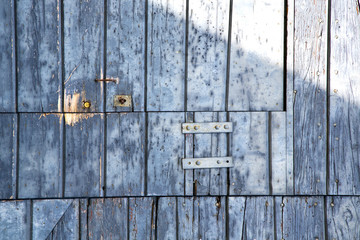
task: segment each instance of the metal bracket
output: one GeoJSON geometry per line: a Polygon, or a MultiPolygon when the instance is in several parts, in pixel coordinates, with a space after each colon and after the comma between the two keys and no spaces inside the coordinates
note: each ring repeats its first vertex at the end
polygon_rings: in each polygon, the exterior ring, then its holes
{"type": "Polygon", "coordinates": [[[212,168],[227,168],[234,167],[234,165],[232,157],[211,157],[207,158],[183,158],[182,161],[183,169],[193,169],[212,168]]]}
{"type": "Polygon", "coordinates": [[[228,133],[233,131],[233,126],[232,122],[207,122],[203,123],[183,123],[182,126],[182,131],[184,134],[187,133],[228,133]]]}
{"type": "Polygon", "coordinates": [[[131,103],[132,99],[131,100],[131,95],[115,95],[114,98],[114,106],[117,107],[131,107],[131,103]]]}

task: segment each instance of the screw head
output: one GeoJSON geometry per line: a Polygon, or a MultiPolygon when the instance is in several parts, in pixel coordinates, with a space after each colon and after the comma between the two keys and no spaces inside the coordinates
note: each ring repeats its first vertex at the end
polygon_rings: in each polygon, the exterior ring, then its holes
{"type": "Polygon", "coordinates": [[[198,159],[196,162],[196,166],[197,164],[198,166],[202,164],[201,163],[198,159]]]}
{"type": "Polygon", "coordinates": [[[228,125],[224,125],[224,129],[229,129],[229,126],[228,125]]]}

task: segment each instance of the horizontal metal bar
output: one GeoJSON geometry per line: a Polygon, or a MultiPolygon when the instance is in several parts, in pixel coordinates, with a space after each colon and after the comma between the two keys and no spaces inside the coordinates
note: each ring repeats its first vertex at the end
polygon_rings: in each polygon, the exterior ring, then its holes
{"type": "Polygon", "coordinates": [[[203,123],[183,123],[182,126],[182,131],[184,134],[187,133],[225,133],[232,132],[233,130],[233,126],[232,122],[205,122],[203,123]]]}
{"type": "Polygon", "coordinates": [[[115,79],[95,79],[96,82],[115,82],[116,84],[117,80],[115,79]]]}
{"type": "Polygon", "coordinates": [[[232,157],[211,157],[207,158],[183,158],[182,161],[183,169],[193,169],[212,168],[227,168],[234,167],[234,165],[232,157]]]}

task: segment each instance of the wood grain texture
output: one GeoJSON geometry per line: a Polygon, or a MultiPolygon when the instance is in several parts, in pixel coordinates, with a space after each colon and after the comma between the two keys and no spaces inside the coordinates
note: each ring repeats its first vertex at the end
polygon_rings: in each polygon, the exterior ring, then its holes
{"type": "Polygon", "coordinates": [[[244,229],[243,230],[245,218],[246,197],[228,197],[228,213],[227,211],[228,219],[228,233],[229,239],[243,239],[244,229]]]}
{"type": "Polygon", "coordinates": [[[117,111],[131,111],[131,108],[135,111],[144,111],[144,96],[145,90],[144,90],[145,42],[145,0],[138,0],[134,1],[126,0],[119,1],[113,0],[107,1],[107,32],[106,45],[107,49],[106,56],[106,77],[117,79],[116,83],[110,82],[106,83],[106,111],[110,112],[117,111]],[[132,95],[132,108],[124,107],[114,107],[113,102],[114,95],[132,95]]]}
{"type": "Polygon", "coordinates": [[[284,202],[283,211],[281,212],[276,212],[276,214],[282,214],[282,221],[277,223],[278,224],[282,223],[283,233],[284,239],[325,239],[325,235],[324,202],[324,197],[285,197],[283,201],[284,202]]]}
{"type": "Polygon", "coordinates": [[[2,239],[30,239],[30,200],[25,201],[0,201],[0,231],[2,239]]]}
{"type": "Polygon", "coordinates": [[[65,121],[66,125],[65,130],[66,141],[65,154],[65,197],[98,197],[103,195],[103,191],[104,177],[103,172],[104,150],[104,114],[71,114],[65,114],[65,121]]]}
{"type": "MultiPolygon", "coordinates": [[[[194,170],[184,170],[184,175],[185,175],[184,179],[185,183],[185,194],[183,194],[187,196],[191,196],[193,195],[194,181],[194,170]]],[[[185,134],[185,157],[188,158],[193,158],[194,156],[194,134],[185,134]]],[[[185,113],[186,121],[187,123],[191,123],[194,122],[194,113],[192,112],[187,112],[185,113]]]]}
{"type": "Polygon", "coordinates": [[[15,17],[14,2],[16,0],[2,0],[0,4],[0,70],[2,77],[2,86],[0,89],[0,112],[15,112],[16,108],[16,102],[15,98],[16,92],[16,88],[15,51],[16,46],[15,39],[15,26],[14,21],[15,17]]]}
{"type": "MultiPolygon", "coordinates": [[[[200,169],[194,170],[194,194],[199,195],[227,195],[227,168],[221,169],[200,169]]],[[[227,136],[226,132],[221,134],[194,134],[194,158],[215,157],[223,157],[227,156],[227,136]]],[[[195,122],[199,123],[204,122],[226,122],[226,113],[222,112],[195,112],[195,122]]]]}
{"type": "Polygon", "coordinates": [[[271,115],[271,173],[271,177],[272,195],[283,195],[287,194],[287,189],[289,189],[288,184],[289,186],[288,179],[289,179],[287,169],[287,164],[286,149],[287,145],[286,132],[286,112],[272,112],[271,115]]]}
{"type": "Polygon", "coordinates": [[[231,40],[229,90],[228,109],[232,111],[275,110],[283,110],[284,102],[283,58],[284,44],[284,1],[280,0],[273,1],[267,0],[255,1],[248,0],[244,1],[233,1],[231,40]]]}
{"type": "Polygon", "coordinates": [[[295,38],[294,69],[295,73],[294,86],[296,93],[294,104],[294,156],[295,194],[326,194],[326,117],[327,113],[326,104],[326,70],[327,48],[326,43],[327,39],[326,24],[327,11],[326,7],[327,0],[318,1],[302,0],[295,3],[295,27],[294,40],[295,38]]]}
{"type": "Polygon", "coordinates": [[[198,203],[198,207],[194,208],[198,211],[198,235],[199,239],[225,239],[226,233],[226,214],[225,210],[226,202],[225,197],[200,197],[198,203]]]}
{"type": "Polygon", "coordinates": [[[360,221],[360,197],[344,197],[336,196],[334,197],[326,197],[327,215],[327,235],[329,239],[360,239],[360,233],[359,229],[360,221]]]}
{"type": "Polygon", "coordinates": [[[248,197],[245,204],[246,206],[245,213],[243,231],[244,232],[243,239],[275,239],[274,232],[274,199],[271,197],[248,197]]]}
{"type": "Polygon", "coordinates": [[[74,200],[70,199],[58,200],[45,200],[37,200],[33,201],[32,214],[32,239],[46,239],[50,234],[56,225],[60,220],[66,211],[71,205],[74,200]]]}
{"type": "Polygon", "coordinates": [[[177,203],[178,225],[178,231],[177,238],[180,239],[198,239],[198,231],[199,219],[197,207],[199,206],[198,198],[190,197],[178,197],[177,199],[177,203]]]}
{"type": "Polygon", "coordinates": [[[107,114],[107,135],[106,168],[106,192],[107,196],[139,196],[144,195],[145,187],[145,117],[145,113],[139,113],[117,114],[107,114]]]}
{"type": "Polygon", "coordinates": [[[294,194],[294,138],[294,98],[295,97],[294,90],[294,49],[294,35],[295,29],[294,25],[295,19],[295,1],[287,1],[286,21],[286,35],[287,33],[286,42],[286,66],[284,63],[284,67],[286,67],[286,131],[286,148],[287,180],[287,187],[286,192],[290,195],[294,194]]]}
{"type": "Polygon", "coordinates": [[[225,110],[226,80],[227,47],[229,20],[229,1],[225,0],[208,1],[203,0],[199,1],[189,1],[189,20],[188,53],[187,106],[187,111],[221,111],[225,110]]]}
{"type": "Polygon", "coordinates": [[[360,117],[359,113],[360,109],[360,71],[359,67],[360,61],[360,30],[358,27],[360,23],[359,10],[356,1],[345,0],[343,1],[332,1],[331,8],[331,30],[330,83],[330,118],[329,127],[330,131],[329,150],[329,165],[330,169],[329,178],[329,194],[360,194],[360,171],[359,167],[360,161],[360,126],[359,128],[360,117]]]}
{"type": "Polygon", "coordinates": [[[183,112],[174,112],[172,113],[169,112],[165,113],[148,113],[148,142],[147,146],[148,150],[147,155],[147,191],[148,195],[184,195],[184,172],[182,168],[181,159],[184,155],[184,136],[181,131],[181,123],[185,122],[185,117],[183,112]]]}
{"type": "Polygon", "coordinates": [[[64,108],[65,112],[99,112],[103,111],[104,91],[104,82],[94,82],[98,78],[103,78],[104,66],[103,62],[104,58],[104,1],[91,0],[87,1],[77,0],[63,0],[64,12],[64,77],[64,108]],[[86,109],[83,106],[84,101],[90,101],[91,107],[86,109]]]}
{"type": "Polygon", "coordinates": [[[91,199],[90,202],[88,212],[89,210],[89,216],[88,227],[89,231],[88,236],[89,239],[127,239],[128,229],[128,199],[116,198],[109,198],[105,199],[91,199]]]}
{"type": "Polygon", "coordinates": [[[17,115],[13,114],[0,114],[0,151],[0,199],[11,199],[16,197],[16,186],[17,182],[16,175],[17,163],[16,159],[17,143],[17,115]]]}
{"type": "Polygon", "coordinates": [[[18,80],[17,84],[18,88],[18,110],[21,112],[62,112],[62,77],[61,66],[62,62],[61,55],[61,21],[60,16],[61,14],[60,1],[56,0],[46,1],[48,0],[35,1],[19,0],[17,3],[17,48],[18,80]]]}
{"type": "Polygon", "coordinates": [[[154,198],[130,198],[129,201],[129,239],[155,239],[156,226],[155,223],[156,213],[157,209],[156,208],[156,203],[154,198]]]}
{"type": "Polygon", "coordinates": [[[230,184],[229,195],[238,195],[242,194],[249,195],[269,194],[269,169],[268,124],[268,113],[252,112],[230,112],[230,121],[233,122],[233,131],[231,139],[231,151],[234,161],[234,167],[229,169],[229,178],[230,184]]]}
{"type": "Polygon", "coordinates": [[[184,111],[185,81],[185,51],[186,19],[186,0],[174,0],[170,1],[160,0],[154,0],[149,2],[148,19],[148,47],[147,60],[148,64],[147,73],[147,111],[184,111]]]}
{"type": "Polygon", "coordinates": [[[53,198],[62,196],[62,173],[63,133],[63,115],[53,114],[46,115],[44,114],[21,114],[19,117],[19,168],[19,198],[53,198]]]}
{"type": "Polygon", "coordinates": [[[55,226],[47,237],[46,240],[67,239],[72,239],[76,240],[83,239],[81,235],[79,235],[80,228],[79,221],[80,216],[79,205],[79,200],[74,199],[69,206],[55,226]]]}
{"type": "Polygon", "coordinates": [[[158,239],[169,239],[167,240],[177,239],[177,198],[173,197],[163,197],[165,198],[160,198],[158,201],[157,216],[158,216],[157,221],[157,225],[156,227],[157,235],[156,235],[158,239]]]}

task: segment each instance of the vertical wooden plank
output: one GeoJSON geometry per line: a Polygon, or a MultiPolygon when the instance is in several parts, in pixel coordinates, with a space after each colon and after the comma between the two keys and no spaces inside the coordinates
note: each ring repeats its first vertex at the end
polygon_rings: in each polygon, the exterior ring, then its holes
{"type": "Polygon", "coordinates": [[[29,217],[28,213],[30,212],[30,200],[26,201],[0,201],[0,228],[1,238],[6,239],[30,239],[30,226],[29,217]]]}
{"type": "Polygon", "coordinates": [[[284,207],[283,201],[283,197],[273,197],[275,198],[274,203],[274,215],[275,223],[274,221],[275,229],[274,227],[275,235],[274,239],[285,239],[283,233],[283,205],[284,207]]]}
{"type": "Polygon", "coordinates": [[[229,170],[230,189],[228,194],[235,195],[244,194],[251,195],[264,194],[269,194],[269,169],[268,136],[268,113],[252,112],[230,112],[230,121],[233,122],[233,131],[230,144],[235,166],[229,170]]]}
{"type": "Polygon", "coordinates": [[[284,82],[283,78],[284,24],[284,0],[262,0],[258,1],[246,0],[244,1],[234,1],[233,6],[232,19],[230,69],[228,109],[232,111],[267,110],[283,110],[284,106],[284,82]]]}
{"type": "Polygon", "coordinates": [[[146,197],[148,198],[129,198],[129,239],[155,239],[155,226],[156,206],[154,198],[146,197]]]}
{"type": "Polygon", "coordinates": [[[18,76],[18,110],[21,112],[62,112],[62,79],[61,66],[62,62],[61,57],[61,38],[60,1],[56,0],[29,1],[25,0],[19,0],[17,3],[17,38],[18,44],[17,48],[18,76]]]}
{"type": "Polygon", "coordinates": [[[227,52],[228,29],[229,23],[229,0],[222,0],[208,1],[203,0],[199,1],[189,1],[189,24],[188,51],[188,62],[187,107],[187,111],[221,111],[225,110],[226,74],[227,52]]]}
{"type": "Polygon", "coordinates": [[[0,149],[0,199],[12,199],[16,197],[16,152],[17,136],[16,132],[17,126],[17,118],[15,114],[0,114],[0,149]]]}
{"type": "Polygon", "coordinates": [[[244,229],[243,229],[245,218],[244,220],[245,215],[246,199],[245,197],[228,197],[228,232],[229,239],[243,239],[243,238],[244,229]]]}
{"type": "Polygon", "coordinates": [[[178,223],[178,232],[177,239],[199,239],[198,232],[199,218],[198,214],[198,210],[197,210],[199,205],[198,198],[190,197],[178,197],[177,200],[178,223]]]}
{"type": "Polygon", "coordinates": [[[287,194],[288,184],[288,175],[287,168],[286,149],[287,145],[286,132],[286,112],[272,112],[271,115],[271,167],[270,165],[271,170],[272,177],[271,175],[272,194],[277,195],[283,195],[287,194]]]}
{"type": "Polygon", "coordinates": [[[144,111],[144,77],[145,55],[145,0],[138,0],[134,1],[126,0],[119,1],[113,0],[107,0],[107,37],[106,42],[107,46],[106,61],[106,77],[116,79],[116,83],[110,81],[106,85],[106,111],[128,111],[132,109],[135,111],[144,111]],[[124,107],[114,107],[114,95],[132,95],[132,108],[124,107]]]}
{"type": "Polygon", "coordinates": [[[147,189],[148,195],[184,195],[184,172],[182,168],[181,159],[184,154],[184,136],[182,133],[181,123],[185,122],[185,117],[183,112],[174,112],[172,113],[169,112],[165,113],[149,113],[148,118],[148,129],[147,176],[147,189]]]}
{"type": "Polygon", "coordinates": [[[85,198],[87,199],[79,199],[79,206],[80,210],[79,221],[79,226],[80,230],[79,232],[80,236],[79,239],[83,240],[87,240],[88,238],[88,225],[89,209],[88,207],[90,202],[89,199],[85,198]]]}
{"type": "Polygon", "coordinates": [[[359,82],[360,71],[359,67],[360,63],[360,30],[358,27],[360,23],[359,12],[360,11],[356,1],[347,0],[339,1],[331,1],[331,35],[330,39],[331,43],[330,70],[330,118],[329,122],[330,136],[329,168],[330,172],[329,181],[329,194],[360,194],[360,151],[359,147],[360,141],[360,126],[359,128],[360,117],[359,113],[360,109],[360,80],[359,82]]]}
{"type": "Polygon", "coordinates": [[[326,105],[326,81],[327,37],[326,16],[327,18],[326,0],[317,1],[307,0],[295,1],[295,38],[294,69],[295,73],[294,86],[296,93],[294,105],[294,144],[295,194],[326,194],[326,118],[327,114],[326,105]]]}
{"type": "Polygon", "coordinates": [[[137,196],[144,195],[145,183],[145,113],[125,113],[121,114],[107,114],[107,128],[106,177],[106,192],[107,196],[137,196]]]}
{"type": "Polygon", "coordinates": [[[226,235],[226,214],[225,210],[226,202],[225,197],[200,197],[199,200],[198,210],[199,212],[199,231],[198,233],[199,239],[225,239],[226,235]]]}
{"type": "Polygon", "coordinates": [[[157,217],[157,225],[156,227],[157,231],[157,235],[156,235],[158,239],[166,239],[170,240],[178,238],[177,237],[177,201],[175,197],[161,197],[158,202],[157,217]]]}
{"type": "Polygon", "coordinates": [[[294,114],[293,116],[294,108],[294,76],[295,74],[294,69],[294,35],[295,27],[294,29],[295,13],[295,0],[292,0],[285,3],[287,7],[286,12],[287,21],[286,26],[287,30],[286,37],[286,65],[284,65],[286,68],[286,139],[287,137],[286,146],[286,158],[287,174],[286,172],[287,180],[287,187],[286,192],[290,195],[294,194],[294,178],[293,173],[294,167],[294,158],[293,154],[294,146],[294,114]]]}
{"type": "Polygon", "coordinates": [[[360,221],[360,197],[342,197],[336,196],[334,197],[326,197],[327,215],[327,233],[328,239],[360,239],[360,233],[359,229],[360,221]]]}
{"type": "Polygon", "coordinates": [[[185,67],[185,46],[186,24],[186,0],[173,0],[169,1],[161,0],[153,0],[149,2],[148,19],[149,28],[147,62],[148,62],[147,77],[147,111],[184,111],[185,67]]]}
{"type": "MultiPolygon", "coordinates": [[[[193,193],[194,181],[194,170],[184,170],[185,188],[185,195],[193,196],[194,192],[193,193]]],[[[188,158],[193,158],[194,156],[194,134],[185,134],[185,157],[188,158]]],[[[187,112],[185,113],[186,117],[186,121],[187,123],[194,122],[194,113],[192,112],[187,112]]]]}
{"type": "Polygon", "coordinates": [[[80,226],[79,222],[80,214],[79,204],[80,200],[74,199],[68,208],[60,219],[46,239],[48,240],[63,239],[72,239],[76,240],[80,239],[80,235],[79,234],[80,230],[80,226]]]}
{"type": "MultiPolygon", "coordinates": [[[[196,190],[196,195],[225,195],[227,192],[227,169],[198,169],[194,171],[194,182],[196,190]]],[[[227,134],[221,133],[223,134],[194,134],[194,158],[211,157],[222,157],[227,156],[227,134]]],[[[226,121],[226,113],[222,112],[195,112],[195,122],[211,122],[226,121]]]]}
{"type": "Polygon", "coordinates": [[[89,239],[127,239],[128,229],[128,199],[116,198],[109,198],[105,199],[91,199],[88,211],[89,211],[88,234],[89,239]]]}
{"type": "Polygon", "coordinates": [[[64,74],[65,78],[64,83],[64,108],[65,112],[99,112],[103,111],[103,88],[104,86],[102,82],[94,82],[98,78],[103,78],[104,26],[104,1],[91,0],[87,1],[77,0],[63,0],[64,10],[64,37],[64,74]],[[84,108],[84,101],[89,101],[91,106],[88,108],[84,108]]]}
{"type": "Polygon", "coordinates": [[[324,231],[325,227],[324,210],[324,197],[284,197],[284,205],[282,215],[282,221],[283,233],[284,239],[325,239],[325,235],[324,231]]]}
{"type": "Polygon", "coordinates": [[[274,232],[274,201],[273,197],[248,197],[245,204],[246,208],[245,210],[244,225],[244,234],[243,239],[275,239],[274,232]]]}
{"type": "Polygon", "coordinates": [[[65,156],[65,197],[98,197],[103,195],[103,178],[102,171],[104,156],[104,115],[102,114],[65,114],[65,121],[66,125],[65,130],[66,141],[65,156]]]}
{"type": "Polygon", "coordinates": [[[45,239],[49,236],[56,225],[59,222],[74,200],[69,199],[59,200],[50,200],[37,200],[33,201],[32,216],[33,221],[32,224],[32,239],[45,239]]]}
{"type": "Polygon", "coordinates": [[[19,198],[34,198],[61,197],[62,191],[62,155],[63,151],[62,138],[63,134],[61,125],[63,124],[62,114],[37,114],[27,113],[19,115],[19,198]]]}
{"type": "Polygon", "coordinates": [[[16,89],[15,66],[15,51],[16,45],[14,37],[15,35],[14,31],[15,31],[14,17],[15,13],[14,2],[16,0],[2,0],[0,6],[0,70],[3,79],[2,83],[2,87],[0,89],[0,112],[15,112],[16,106],[15,93],[16,89]]]}

